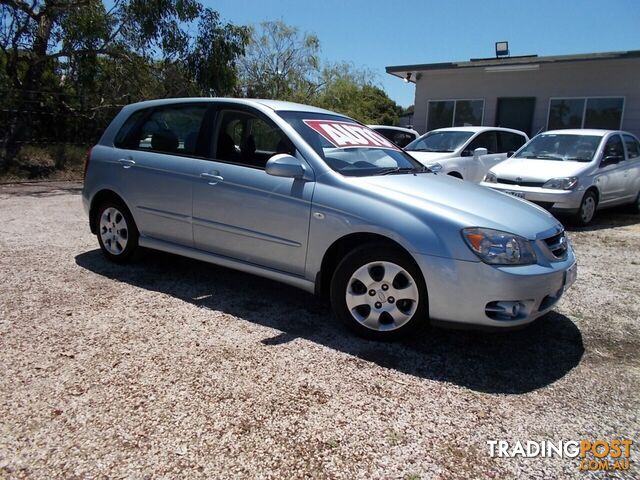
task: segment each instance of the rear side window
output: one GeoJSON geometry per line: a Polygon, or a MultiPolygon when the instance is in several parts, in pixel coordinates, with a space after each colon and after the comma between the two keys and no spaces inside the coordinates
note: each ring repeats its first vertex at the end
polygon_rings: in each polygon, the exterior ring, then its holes
{"type": "Polygon", "coordinates": [[[134,148],[172,154],[178,154],[195,155],[196,151],[200,129],[207,109],[205,105],[175,105],[156,109],[148,116],[139,130],[134,142],[134,148]]]}
{"type": "Polygon", "coordinates": [[[130,142],[127,141],[132,134],[134,129],[143,116],[146,114],[146,110],[139,110],[130,115],[129,117],[122,126],[116,136],[114,140],[114,145],[119,148],[131,148],[130,142]]]}
{"type": "Polygon", "coordinates": [[[527,142],[524,136],[509,132],[498,132],[499,148],[499,153],[511,152],[515,152],[527,142]]]}
{"type": "Polygon", "coordinates": [[[640,146],[639,142],[635,138],[630,135],[623,135],[624,141],[626,145],[628,158],[631,159],[640,157],[640,146]]]}

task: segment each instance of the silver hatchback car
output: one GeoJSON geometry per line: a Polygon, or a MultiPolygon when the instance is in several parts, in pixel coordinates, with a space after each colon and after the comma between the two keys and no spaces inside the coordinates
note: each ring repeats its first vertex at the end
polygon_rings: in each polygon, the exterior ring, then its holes
{"type": "Polygon", "coordinates": [[[413,331],[427,320],[499,327],[527,324],[550,310],[576,278],[575,256],[560,223],[543,209],[522,200],[428,170],[381,135],[348,117],[313,107],[277,101],[191,98],[150,101],[127,106],[118,114],[87,158],[83,199],[90,226],[108,260],[127,262],[139,246],[165,251],[267,277],[330,298],[336,316],[358,333],[375,338],[390,338],[413,331]]]}

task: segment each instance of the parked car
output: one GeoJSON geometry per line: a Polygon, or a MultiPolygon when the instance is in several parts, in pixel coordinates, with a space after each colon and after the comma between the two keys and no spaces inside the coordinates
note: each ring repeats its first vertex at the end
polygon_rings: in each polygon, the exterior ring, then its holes
{"type": "Polygon", "coordinates": [[[498,327],[517,326],[531,321],[549,311],[576,277],[575,257],[560,223],[549,213],[520,199],[431,172],[381,135],[347,117],[313,107],[278,101],[194,98],[150,101],[127,106],[116,116],[88,157],[82,200],[92,229],[106,258],[123,263],[130,260],[139,246],[157,249],[271,278],[330,298],[336,316],[357,332],[376,338],[387,338],[412,331],[428,319],[498,327]]]}
{"type": "Polygon", "coordinates": [[[478,183],[482,181],[487,171],[495,165],[505,160],[529,140],[527,135],[521,131],[504,128],[475,126],[476,127],[457,127],[437,129],[430,131],[406,146],[405,150],[424,165],[435,171],[441,172],[458,178],[478,183]]]}
{"type": "Polygon", "coordinates": [[[640,144],[635,136],[627,132],[618,131],[577,129],[550,131],[539,134],[508,160],[494,167],[487,174],[482,185],[526,199],[558,214],[571,214],[579,225],[586,225],[591,222],[597,209],[624,204],[632,204],[635,211],[640,211],[640,144]]]}
{"type": "Polygon", "coordinates": [[[404,148],[408,144],[419,137],[419,133],[416,131],[410,128],[392,126],[376,125],[368,125],[368,127],[379,133],[400,147],[404,148]]]}

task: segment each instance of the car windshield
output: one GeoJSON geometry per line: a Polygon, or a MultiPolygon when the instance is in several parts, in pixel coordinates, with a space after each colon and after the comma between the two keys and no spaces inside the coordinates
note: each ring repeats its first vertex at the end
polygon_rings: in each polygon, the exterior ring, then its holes
{"type": "Polygon", "coordinates": [[[461,131],[432,131],[408,144],[404,150],[413,151],[437,152],[448,153],[453,152],[462,146],[473,134],[473,132],[461,131]]]}
{"type": "Polygon", "coordinates": [[[602,136],[590,135],[554,134],[546,134],[542,133],[534,138],[514,155],[515,158],[567,161],[588,162],[592,160],[602,139],[602,136]]]}
{"type": "Polygon", "coordinates": [[[332,169],[346,176],[363,176],[428,172],[429,170],[400,149],[383,136],[375,131],[348,118],[335,115],[301,112],[277,112],[281,117],[290,124],[332,169]]]}

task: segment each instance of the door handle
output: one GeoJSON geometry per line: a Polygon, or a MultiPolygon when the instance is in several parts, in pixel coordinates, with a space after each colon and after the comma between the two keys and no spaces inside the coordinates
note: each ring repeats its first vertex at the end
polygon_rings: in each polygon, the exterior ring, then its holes
{"type": "Polygon", "coordinates": [[[200,177],[209,180],[209,185],[214,185],[218,183],[218,182],[222,182],[224,179],[221,175],[217,174],[220,172],[208,173],[200,173],[200,177]]]}
{"type": "Polygon", "coordinates": [[[126,169],[130,168],[135,165],[136,162],[134,160],[130,159],[122,158],[124,159],[119,159],[118,162],[120,164],[126,169]]]}

